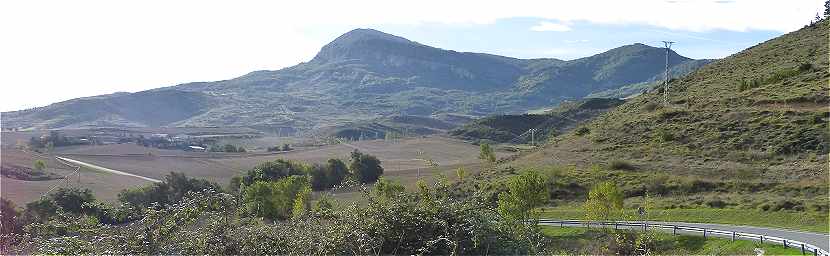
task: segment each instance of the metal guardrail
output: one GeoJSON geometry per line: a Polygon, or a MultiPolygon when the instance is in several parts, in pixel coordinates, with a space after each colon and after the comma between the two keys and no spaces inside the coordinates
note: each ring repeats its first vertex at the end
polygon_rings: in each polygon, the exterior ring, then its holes
{"type": "Polygon", "coordinates": [[[702,233],[704,237],[711,235],[725,237],[730,237],[733,241],[737,239],[760,241],[761,243],[768,242],[781,244],[786,248],[791,248],[801,249],[802,254],[812,253],[815,256],[830,256],[830,252],[824,250],[817,246],[804,242],[774,236],[714,229],[680,225],[654,223],[640,222],[614,221],[597,221],[540,219],[538,224],[553,225],[557,224],[563,227],[566,225],[596,226],[613,227],[617,229],[621,227],[641,227],[644,231],[647,229],[657,229],[670,230],[676,235],[678,231],[695,232],[702,233]]]}

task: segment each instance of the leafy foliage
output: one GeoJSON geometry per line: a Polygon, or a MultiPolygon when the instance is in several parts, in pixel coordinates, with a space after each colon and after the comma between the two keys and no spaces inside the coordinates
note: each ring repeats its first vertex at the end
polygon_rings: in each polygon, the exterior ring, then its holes
{"type": "Polygon", "coordinates": [[[381,161],[376,157],[368,154],[365,154],[357,150],[356,150],[351,153],[351,158],[349,166],[349,169],[357,181],[364,183],[371,183],[377,181],[379,177],[383,174],[384,169],[381,165],[381,161]]]}
{"type": "Polygon", "coordinates": [[[508,191],[500,193],[498,197],[498,211],[504,218],[521,221],[530,219],[534,208],[543,206],[549,200],[549,191],[547,178],[534,171],[528,171],[516,176],[510,178],[507,182],[508,191]]]}
{"type": "MultiPolygon", "coordinates": [[[[246,217],[247,206],[240,213],[237,208],[240,198],[208,190],[191,193],[180,202],[158,209],[148,209],[143,217],[127,225],[104,225],[87,216],[60,215],[48,222],[30,226],[31,234],[22,245],[8,252],[15,253],[27,252],[37,254],[183,254],[257,255],[266,254],[338,254],[457,254],[461,255],[506,254],[529,254],[541,252],[543,242],[540,234],[529,229],[517,230],[512,222],[505,222],[495,210],[477,200],[460,200],[449,197],[446,184],[437,184],[432,187],[425,187],[424,194],[398,193],[382,199],[364,190],[366,204],[356,204],[334,211],[306,212],[280,222],[267,223],[246,217]]],[[[259,181],[245,190],[268,183],[262,190],[270,190],[275,183],[301,183],[302,177],[292,176],[276,182],[259,181]]],[[[309,192],[306,181],[304,192],[309,192]]],[[[297,204],[295,200],[284,204],[297,204]]]]}
{"type": "Polygon", "coordinates": [[[493,149],[492,148],[489,143],[481,143],[480,146],[479,159],[483,161],[486,164],[491,165],[495,163],[497,159],[493,149]]]}
{"type": "Polygon", "coordinates": [[[309,194],[306,190],[310,190],[310,184],[306,176],[290,176],[276,181],[257,181],[250,186],[246,186],[242,192],[242,197],[245,213],[274,220],[282,220],[290,218],[293,214],[298,215],[308,209],[307,203],[309,194]]]}
{"type": "Polygon", "coordinates": [[[122,190],[118,195],[119,201],[141,207],[148,207],[154,204],[164,205],[174,203],[179,201],[189,192],[201,191],[206,189],[215,190],[221,189],[218,185],[205,180],[187,177],[184,173],[172,172],[164,177],[166,178],[162,182],[143,187],[122,190]]]}
{"type": "Polygon", "coordinates": [[[588,198],[585,204],[586,218],[590,220],[598,220],[605,221],[609,220],[623,209],[623,201],[624,195],[622,191],[618,189],[615,183],[611,182],[603,182],[591,189],[588,195],[588,198]]]}

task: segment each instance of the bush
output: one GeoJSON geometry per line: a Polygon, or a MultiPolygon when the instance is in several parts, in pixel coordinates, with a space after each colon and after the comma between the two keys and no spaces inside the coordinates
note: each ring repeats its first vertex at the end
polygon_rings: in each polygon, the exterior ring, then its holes
{"type": "Polygon", "coordinates": [[[243,192],[243,199],[244,211],[248,214],[273,220],[285,220],[292,216],[298,195],[307,188],[310,189],[310,184],[305,176],[291,176],[275,181],[258,181],[249,186],[247,186],[243,192]]]}
{"type": "Polygon", "coordinates": [[[588,127],[582,126],[583,127],[579,127],[575,132],[576,135],[581,136],[585,135],[590,133],[590,129],[588,127]]]}
{"type": "Polygon", "coordinates": [[[167,205],[175,203],[179,201],[189,193],[205,190],[221,191],[220,187],[214,183],[202,179],[188,178],[184,173],[172,172],[166,176],[163,182],[152,184],[148,186],[123,190],[119,193],[118,198],[120,202],[142,207],[147,207],[155,203],[162,205],[167,205]]]}
{"type": "Polygon", "coordinates": [[[666,129],[659,129],[661,130],[657,130],[656,139],[660,142],[670,142],[675,140],[676,139],[673,133],[666,129]]]}
{"type": "Polygon", "coordinates": [[[706,205],[711,208],[723,208],[727,206],[727,203],[720,199],[713,199],[706,201],[706,205]]]}
{"type": "Polygon", "coordinates": [[[51,200],[58,206],[62,208],[64,211],[72,213],[82,213],[82,206],[87,203],[94,203],[95,199],[90,189],[66,188],[59,188],[55,193],[50,196],[51,200]]]}
{"type": "MultiPolygon", "coordinates": [[[[14,203],[4,198],[0,198],[0,235],[17,234],[21,233],[23,224],[21,220],[21,215],[14,203]]],[[[4,242],[0,242],[0,245],[4,245],[4,242]]]]}
{"type": "Polygon", "coordinates": [[[634,166],[634,165],[626,161],[622,160],[612,160],[609,165],[609,168],[613,170],[627,170],[629,171],[638,169],[634,166]]]}
{"type": "Polygon", "coordinates": [[[648,102],[644,104],[642,108],[647,111],[650,112],[655,111],[659,106],[660,105],[654,102],[648,102]]]}
{"type": "Polygon", "coordinates": [[[47,167],[46,162],[43,160],[39,159],[35,161],[34,160],[33,166],[34,170],[38,171],[36,172],[41,172],[45,170],[47,167]]]}

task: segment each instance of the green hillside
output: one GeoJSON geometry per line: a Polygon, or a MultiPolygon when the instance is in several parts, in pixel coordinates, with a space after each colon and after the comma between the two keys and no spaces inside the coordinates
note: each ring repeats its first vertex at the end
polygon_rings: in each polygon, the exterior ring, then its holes
{"type": "Polygon", "coordinates": [[[731,161],[752,166],[769,166],[792,159],[805,164],[795,168],[786,168],[791,172],[826,172],[826,167],[810,160],[828,153],[828,77],[828,59],[827,20],[816,25],[773,39],[706,66],[669,84],[669,105],[662,104],[662,89],[633,98],[615,110],[601,116],[586,126],[591,131],[585,136],[570,135],[549,145],[547,149],[527,157],[535,160],[547,150],[559,150],[577,141],[589,141],[595,149],[595,156],[614,156],[660,162],[660,155],[694,159],[731,161]]]}
{"type": "Polygon", "coordinates": [[[543,114],[504,115],[500,115],[483,118],[470,123],[451,131],[451,135],[465,140],[478,142],[482,140],[503,143],[525,143],[535,138],[536,142],[543,141],[558,135],[566,133],[582,123],[623,103],[623,100],[594,98],[575,102],[564,102],[557,107],[543,114]],[[537,129],[532,138],[527,130],[537,129]]]}
{"type": "MultiPolygon", "coordinates": [[[[789,213],[809,219],[809,223],[827,222],[828,202],[828,121],[830,117],[828,90],[828,29],[830,23],[826,20],[819,23],[765,42],[713,63],[672,82],[669,92],[669,104],[664,105],[661,89],[637,96],[579,128],[580,133],[573,132],[555,138],[541,149],[512,158],[499,169],[482,173],[479,180],[498,180],[517,171],[537,169],[553,178],[555,193],[566,204],[582,202],[584,194],[571,191],[584,191],[601,181],[613,181],[625,191],[626,201],[634,205],[641,205],[646,194],[655,200],[654,207],[668,209],[733,208],[765,215],[770,211],[789,213]]],[[[736,216],[710,216],[703,210],[697,218],[726,219],[736,216]]],[[[827,230],[825,226],[805,228],[809,230],[827,230]]]]}

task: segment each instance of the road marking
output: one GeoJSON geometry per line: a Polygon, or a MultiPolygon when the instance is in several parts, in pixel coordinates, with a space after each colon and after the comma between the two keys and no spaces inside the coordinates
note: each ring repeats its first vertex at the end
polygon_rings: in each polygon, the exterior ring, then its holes
{"type": "Polygon", "coordinates": [[[128,173],[107,168],[87,163],[75,160],[62,157],[56,157],[57,159],[68,162],[84,166],[90,168],[98,170],[115,174],[127,176],[134,177],[142,179],[153,182],[162,182],[161,180],[155,179],[134,174],[128,173]]]}

